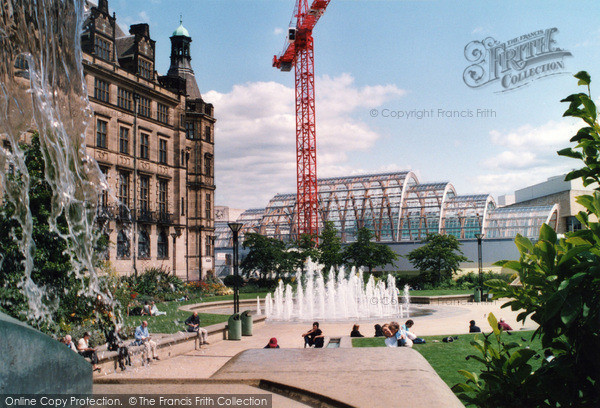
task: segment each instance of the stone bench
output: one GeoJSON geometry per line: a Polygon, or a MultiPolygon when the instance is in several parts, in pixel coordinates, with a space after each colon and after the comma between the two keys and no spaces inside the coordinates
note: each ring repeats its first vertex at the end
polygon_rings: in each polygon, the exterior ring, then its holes
{"type": "MultiPolygon", "coordinates": [[[[153,339],[157,344],[157,354],[162,359],[168,359],[198,349],[198,337],[197,333],[191,333],[183,330],[179,332],[171,334],[156,334],[150,333],[153,339]]],[[[98,366],[103,370],[99,373],[95,373],[95,376],[118,371],[118,351],[107,351],[107,345],[99,346],[97,352],[99,361],[98,366]]],[[[204,327],[208,333],[208,339],[209,343],[213,343],[227,339],[228,328],[227,323],[220,323],[204,327]]],[[[129,346],[134,341],[129,339],[124,342],[128,346],[132,364],[131,368],[135,367],[139,367],[145,364],[142,358],[144,346],[129,346]]],[[[253,316],[253,326],[261,325],[266,320],[266,316],[253,316]]]]}

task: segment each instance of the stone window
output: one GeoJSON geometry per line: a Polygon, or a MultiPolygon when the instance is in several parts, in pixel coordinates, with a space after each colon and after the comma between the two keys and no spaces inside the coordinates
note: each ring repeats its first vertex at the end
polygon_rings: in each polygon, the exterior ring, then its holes
{"type": "Polygon", "coordinates": [[[118,188],[118,198],[121,204],[128,207],[129,205],[129,172],[123,171],[119,171],[118,188]]]}
{"type": "Polygon", "coordinates": [[[205,140],[206,142],[210,142],[212,141],[211,128],[210,126],[205,126],[205,140]]]}
{"type": "Polygon", "coordinates": [[[151,117],[150,103],[150,99],[145,97],[140,96],[139,99],[139,110],[138,112],[140,116],[147,117],[151,117]]]}
{"type": "Polygon", "coordinates": [[[161,230],[158,235],[157,240],[157,259],[168,259],[168,237],[167,233],[163,230],[161,230]]]}
{"type": "Polygon", "coordinates": [[[140,158],[148,160],[149,158],[149,135],[144,133],[141,133],[140,140],[140,158]]]}
{"type": "Polygon", "coordinates": [[[96,146],[102,148],[107,148],[107,130],[108,122],[105,121],[100,119],[97,119],[96,130],[97,135],[96,133],[97,138],[96,142],[96,146]]]}
{"type": "Polygon", "coordinates": [[[164,219],[166,217],[168,210],[168,180],[160,179],[158,181],[158,188],[159,192],[158,196],[159,216],[164,219]]]}
{"type": "Polygon", "coordinates": [[[145,78],[150,80],[153,78],[152,71],[152,63],[148,61],[143,59],[139,59],[139,75],[145,78]]]}
{"type": "Polygon", "coordinates": [[[109,83],[100,79],[96,78],[95,77],[94,84],[94,97],[99,100],[105,102],[109,103],[109,83]]]}
{"type": "Polygon", "coordinates": [[[150,181],[148,176],[141,175],[140,178],[140,204],[139,202],[140,215],[142,218],[148,213],[149,209],[149,187],[150,181]]]}
{"type": "Polygon", "coordinates": [[[94,39],[95,51],[95,55],[98,57],[108,61],[110,60],[111,53],[111,49],[110,42],[99,37],[100,36],[95,36],[94,39]]]}
{"type": "Polygon", "coordinates": [[[213,158],[212,155],[208,154],[206,154],[204,158],[205,171],[204,171],[206,176],[212,177],[212,171],[213,167],[212,162],[213,158]]]}
{"type": "Polygon", "coordinates": [[[192,122],[186,122],[186,137],[193,140],[195,137],[195,122],[191,121],[192,122]]]}
{"type": "Polygon", "coordinates": [[[159,139],[159,163],[162,164],[167,164],[167,140],[163,139],[159,139]]]}
{"type": "Polygon", "coordinates": [[[138,259],[150,259],[150,241],[148,233],[143,227],[138,234],[138,259]]]}
{"type": "Polygon", "coordinates": [[[122,229],[118,232],[117,239],[117,259],[128,259],[130,256],[130,241],[126,230],[122,229]]]}
{"type": "Polygon", "coordinates": [[[168,106],[158,103],[157,106],[157,120],[162,123],[167,124],[168,124],[168,106]]]}
{"type": "Polygon", "coordinates": [[[205,202],[205,215],[208,220],[212,219],[212,212],[211,195],[210,193],[206,193],[205,202]]]}
{"type": "Polygon", "coordinates": [[[119,149],[120,153],[125,154],[129,154],[129,129],[125,127],[120,127],[119,138],[119,149]]]}
{"type": "Polygon", "coordinates": [[[212,256],[212,243],[213,237],[211,236],[206,236],[205,243],[205,256],[212,256]]]}
{"type": "Polygon", "coordinates": [[[131,111],[132,109],[132,92],[122,88],[118,88],[117,102],[117,106],[126,110],[131,111]]]}

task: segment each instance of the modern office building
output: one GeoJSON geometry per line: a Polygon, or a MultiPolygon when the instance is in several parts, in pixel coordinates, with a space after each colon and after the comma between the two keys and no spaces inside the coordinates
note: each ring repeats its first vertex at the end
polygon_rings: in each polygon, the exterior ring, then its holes
{"type": "Polygon", "coordinates": [[[117,23],[115,14],[109,14],[108,0],[99,0],[97,7],[87,3],[82,37],[83,67],[94,118],[88,127],[86,143],[91,156],[95,158],[107,178],[111,190],[103,192],[98,220],[103,225],[111,243],[106,256],[120,274],[129,274],[152,267],[164,267],[184,279],[195,280],[214,270],[214,112],[213,105],[203,100],[191,64],[190,44],[193,39],[181,23],[171,37],[171,65],[166,75],[160,77],[155,70],[155,41],[151,38],[148,24],[131,25],[128,33],[123,32],[117,23]]]}
{"type": "Polygon", "coordinates": [[[529,206],[557,205],[559,212],[558,224],[556,229],[557,233],[564,233],[581,229],[581,224],[575,217],[580,211],[584,211],[584,207],[576,201],[577,197],[583,195],[592,194],[597,185],[584,186],[581,179],[565,181],[565,174],[549,178],[547,181],[523,188],[515,191],[515,203],[509,206],[511,208],[517,208],[529,206]]]}

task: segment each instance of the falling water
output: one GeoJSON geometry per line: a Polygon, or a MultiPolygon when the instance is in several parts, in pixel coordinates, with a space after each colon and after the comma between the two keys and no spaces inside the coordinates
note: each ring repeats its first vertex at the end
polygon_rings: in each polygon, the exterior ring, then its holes
{"type": "Polygon", "coordinates": [[[44,302],[45,290],[32,280],[34,245],[32,237],[33,219],[29,204],[30,175],[25,164],[25,154],[19,143],[28,139],[28,134],[33,130],[38,130],[45,163],[45,178],[52,190],[50,229],[66,241],[74,275],[80,279],[88,276],[90,284],[85,289],[86,295],[99,294],[94,264],[94,249],[97,238],[94,227],[99,190],[106,189],[107,184],[96,163],[85,151],[85,130],[91,114],[84,82],[80,41],[83,16],[83,0],[3,0],[0,9],[0,137],[10,143],[11,149],[0,149],[0,189],[15,208],[14,217],[24,232],[15,238],[24,257],[24,275],[20,285],[28,301],[31,319],[46,318],[56,305],[50,306],[44,302]],[[66,217],[67,230],[62,232],[57,228],[57,218],[62,214],[66,217]],[[13,167],[20,175],[19,179],[7,177],[6,168],[13,167]]]}
{"type": "Polygon", "coordinates": [[[398,293],[393,276],[389,275],[386,281],[375,282],[374,276],[370,276],[365,287],[362,271],[357,272],[354,267],[347,276],[344,268],[340,268],[337,272],[331,270],[326,283],[318,265],[308,261],[307,270],[303,277],[299,272],[296,276],[297,286],[295,294],[290,284],[285,285],[281,280],[273,295],[273,307],[267,306],[272,298],[270,293],[265,301],[265,315],[272,320],[282,320],[286,321],[295,320],[309,321],[314,320],[340,320],[383,317],[400,317],[401,308],[398,302],[398,293]]]}

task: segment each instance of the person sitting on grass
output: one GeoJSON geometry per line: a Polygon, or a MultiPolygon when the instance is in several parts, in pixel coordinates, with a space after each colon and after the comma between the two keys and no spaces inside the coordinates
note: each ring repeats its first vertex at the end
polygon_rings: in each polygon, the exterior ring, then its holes
{"type": "Polygon", "coordinates": [[[150,305],[149,301],[145,301],[145,302],[140,314],[142,316],[149,315],[147,316],[152,316],[152,309],[150,305]]]}
{"type": "Polygon", "coordinates": [[[374,337],[384,337],[383,331],[382,330],[382,326],[378,324],[376,324],[374,325],[375,333],[374,337]]]}
{"type": "Polygon", "coordinates": [[[504,331],[511,331],[513,330],[510,325],[509,325],[505,322],[503,318],[502,317],[498,323],[498,329],[500,329],[504,331]]]}
{"type": "Polygon", "coordinates": [[[142,358],[149,364],[151,360],[149,355],[152,354],[152,358],[156,360],[160,360],[156,353],[157,345],[151,338],[149,334],[147,321],[143,321],[141,325],[136,328],[135,335],[135,340],[133,345],[144,345],[144,350],[142,358]]]}
{"type": "Polygon", "coordinates": [[[359,329],[359,325],[358,324],[354,324],[351,332],[350,337],[365,337],[360,333],[359,329]]]}
{"type": "Polygon", "coordinates": [[[314,346],[316,348],[322,348],[324,344],[324,337],[323,333],[319,328],[319,322],[314,322],[311,330],[301,335],[304,339],[305,343],[305,348],[307,345],[310,347],[314,346]]]}
{"type": "Polygon", "coordinates": [[[184,322],[187,326],[187,332],[196,332],[198,336],[199,341],[199,345],[203,345],[203,344],[207,345],[209,344],[207,340],[208,338],[208,333],[206,329],[200,327],[200,319],[197,311],[192,312],[194,313],[184,322]]]}
{"type": "Polygon", "coordinates": [[[395,335],[390,329],[389,325],[385,324],[382,328],[382,332],[385,338],[384,344],[388,347],[398,347],[398,342],[395,335]]]}
{"type": "Polygon", "coordinates": [[[96,349],[89,347],[89,340],[91,336],[90,332],[85,332],[82,338],[78,341],[77,348],[79,354],[85,358],[90,358],[91,362],[93,366],[93,371],[97,371],[99,372],[102,370],[97,366],[98,360],[96,349]]]}
{"type": "Polygon", "coordinates": [[[481,330],[477,325],[476,327],[476,322],[473,320],[471,320],[469,324],[469,333],[480,333],[481,331],[481,330]]]}
{"type": "Polygon", "coordinates": [[[168,313],[161,311],[159,311],[153,300],[151,303],[151,315],[154,316],[166,315],[168,313]]]}
{"type": "MultiPolygon", "coordinates": [[[[406,346],[407,344],[407,338],[406,333],[402,330],[400,330],[400,326],[399,323],[394,321],[389,324],[389,329],[391,332],[395,337],[397,341],[397,346],[406,346]]],[[[411,345],[412,347],[412,343],[411,341],[411,345]]]]}
{"type": "Polygon", "coordinates": [[[271,338],[268,344],[264,347],[265,349],[276,348],[280,348],[280,347],[277,343],[277,339],[275,338],[271,338]]]}

